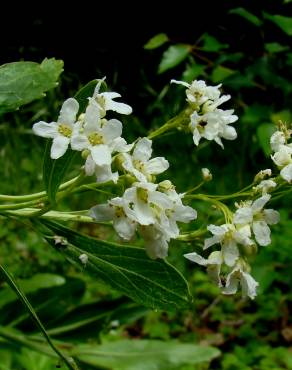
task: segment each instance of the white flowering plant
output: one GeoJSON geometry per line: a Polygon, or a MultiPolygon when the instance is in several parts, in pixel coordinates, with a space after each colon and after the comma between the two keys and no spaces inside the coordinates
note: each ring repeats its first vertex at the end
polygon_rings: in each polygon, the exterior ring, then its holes
{"type": "MultiPolygon", "coordinates": [[[[179,271],[166,260],[173,240],[188,244],[190,252],[180,256],[194,263],[193,268],[206,267],[208,274],[224,295],[231,295],[240,290],[243,297],[256,298],[258,283],[252,275],[251,263],[259,248],[268,246],[271,242],[271,228],[281,220],[278,211],[272,208],[271,202],[291,190],[292,176],[292,130],[281,121],[270,139],[272,169],[260,169],[251,184],[233,194],[206,194],[201,190],[206,182],[216,181],[208,168],[202,168],[202,178],[187,189],[177,189],[175,179],[167,178],[167,170],[171,166],[165,153],[165,157],[155,155],[156,140],[163,135],[180,131],[192,136],[194,150],[205,141],[214,143],[221,152],[230,140],[237,139],[236,128],[238,117],[230,106],[232,102],[231,96],[222,94],[223,85],[209,86],[205,81],[195,80],[190,83],[172,80],[172,89],[180,89],[181,93],[186,95],[186,105],[183,111],[155,130],[150,131],[146,137],[138,137],[132,142],[127,142],[123,136],[123,115],[130,115],[133,109],[122,101],[119,93],[108,91],[104,78],[91,81],[74,96],[65,100],[55,121],[50,122],[40,121],[33,123],[32,130],[34,134],[46,140],[43,173],[45,191],[24,195],[0,195],[0,213],[5,217],[20,219],[30,225],[69,261],[139,303],[152,308],[167,310],[188,307],[192,300],[187,283],[179,271]],[[72,223],[89,223],[92,227],[109,226],[117,235],[116,242],[89,237],[76,231],[72,223]],[[63,199],[85,192],[92,192],[92,204],[88,209],[68,210],[59,209],[63,199]],[[204,202],[211,205],[210,216],[214,213],[218,218],[211,224],[200,223],[200,214],[196,209],[197,202],[204,202]],[[65,181],[71,162],[77,155],[82,162],[77,176],[65,181]],[[104,201],[96,205],[95,196],[98,192],[104,195],[104,201]],[[189,224],[187,228],[181,231],[181,224],[189,224]]],[[[2,273],[12,285],[14,280],[2,266],[2,273]]],[[[62,358],[70,368],[77,368],[67,357],[62,358]]],[[[19,293],[24,302],[26,298],[19,293]]]]}

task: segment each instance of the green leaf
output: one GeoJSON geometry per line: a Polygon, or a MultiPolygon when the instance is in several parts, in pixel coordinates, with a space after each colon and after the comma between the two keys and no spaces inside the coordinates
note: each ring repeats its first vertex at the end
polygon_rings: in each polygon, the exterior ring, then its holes
{"type": "Polygon", "coordinates": [[[263,22],[256,16],[245,9],[241,7],[233,9],[232,9],[228,12],[231,14],[235,14],[240,16],[252,23],[256,26],[261,26],[263,22]]]}
{"type": "Polygon", "coordinates": [[[116,370],[168,370],[181,368],[184,365],[191,365],[207,363],[220,355],[220,351],[215,348],[208,346],[200,346],[192,344],[185,344],[174,341],[165,342],[157,340],[121,340],[113,342],[107,343],[100,345],[80,345],[73,350],[72,354],[82,362],[95,367],[116,370]]]}
{"type": "Polygon", "coordinates": [[[275,24],[280,28],[283,29],[281,30],[287,34],[287,35],[292,36],[292,17],[288,17],[280,15],[271,15],[267,13],[263,12],[263,14],[264,18],[269,20],[275,24]]]}
{"type": "Polygon", "coordinates": [[[265,50],[266,50],[270,53],[278,53],[284,51],[289,50],[289,46],[286,45],[286,46],[280,44],[276,42],[271,42],[273,43],[266,43],[265,46],[265,50]]]}
{"type": "Polygon", "coordinates": [[[57,81],[63,70],[63,61],[52,58],[50,59],[46,59],[40,64],[33,62],[18,62],[5,64],[0,67],[0,114],[7,112],[14,111],[20,107],[44,96],[45,92],[57,86],[57,81]]]}
{"type": "Polygon", "coordinates": [[[51,203],[55,203],[55,198],[60,185],[63,180],[65,175],[73,160],[77,152],[70,149],[68,149],[64,155],[60,158],[55,160],[51,158],[50,154],[51,148],[51,140],[48,140],[46,146],[44,155],[43,172],[43,179],[48,197],[48,198],[51,203]]]}
{"type": "Polygon", "coordinates": [[[228,77],[236,73],[237,72],[233,70],[225,67],[223,66],[218,66],[212,71],[211,78],[212,82],[216,83],[222,81],[228,77]]]}
{"type": "MultiPolygon", "coordinates": [[[[45,273],[39,273],[28,279],[19,280],[19,285],[22,290],[25,294],[29,294],[37,291],[40,289],[49,288],[59,286],[65,284],[65,280],[64,277],[57,275],[45,273]]],[[[11,289],[3,288],[0,292],[0,306],[1,308],[5,305],[16,300],[17,298],[11,289]]]]}
{"type": "Polygon", "coordinates": [[[257,129],[257,135],[259,143],[263,151],[267,157],[270,156],[271,153],[270,140],[271,135],[275,132],[276,129],[274,124],[268,123],[262,123],[257,129]]]}
{"type": "Polygon", "coordinates": [[[182,80],[190,83],[191,82],[197,78],[202,75],[206,67],[207,66],[198,63],[195,63],[188,65],[183,73],[182,78],[182,80]]]}
{"type": "Polygon", "coordinates": [[[190,47],[186,45],[180,44],[175,44],[177,45],[170,46],[163,54],[162,59],[160,63],[158,68],[158,72],[159,74],[163,73],[168,70],[173,68],[178,65],[184,60],[186,59],[190,52],[190,47]]]}
{"type": "Polygon", "coordinates": [[[59,349],[55,346],[51,340],[38,316],[25,295],[16,283],[14,279],[6,269],[4,266],[0,265],[0,277],[2,277],[16,294],[29,313],[31,317],[43,335],[45,339],[53,351],[65,362],[69,369],[74,370],[79,370],[75,363],[73,359],[65,357],[59,349]]]}
{"type": "Polygon", "coordinates": [[[135,301],[150,308],[171,311],[190,305],[190,297],[187,283],[181,274],[170,264],[162,260],[153,260],[148,257],[142,248],[131,247],[101,240],[94,239],[83,235],[56,223],[46,220],[42,220],[42,224],[46,225],[53,233],[66,238],[69,244],[64,248],[56,246],[51,236],[46,237],[47,241],[53,246],[57,248],[70,262],[81,267],[85,271],[97,277],[113,288],[126,295],[135,301]],[[88,261],[85,266],[78,257],[82,254],[88,255],[88,261]]]}
{"type": "Polygon", "coordinates": [[[151,49],[155,49],[161,46],[166,43],[169,39],[167,35],[165,33],[161,33],[159,34],[158,34],[153,37],[144,45],[144,49],[151,50],[151,49]]]}
{"type": "Polygon", "coordinates": [[[228,44],[223,44],[220,42],[214,37],[210,35],[206,34],[204,34],[202,38],[203,42],[203,47],[202,45],[201,49],[207,52],[217,52],[223,49],[224,49],[228,48],[228,44]]]}

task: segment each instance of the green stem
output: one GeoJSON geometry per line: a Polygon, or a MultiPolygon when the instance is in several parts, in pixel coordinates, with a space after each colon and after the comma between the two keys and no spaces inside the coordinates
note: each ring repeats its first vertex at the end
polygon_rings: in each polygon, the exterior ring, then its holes
{"type": "Polygon", "coordinates": [[[41,197],[43,198],[39,198],[38,201],[32,201],[20,203],[14,204],[10,204],[0,205],[0,211],[11,210],[15,210],[25,208],[27,208],[31,206],[37,206],[41,204],[39,203],[47,198],[45,197],[41,197]]]}
{"type": "Polygon", "coordinates": [[[160,136],[166,132],[172,130],[173,128],[177,128],[185,121],[188,116],[187,112],[185,111],[182,112],[165,123],[165,124],[149,134],[148,137],[149,139],[153,139],[158,137],[159,136],[160,136]]]}
{"type": "MultiPolygon", "coordinates": [[[[17,202],[19,201],[23,202],[30,201],[43,198],[46,197],[46,192],[44,191],[40,192],[26,195],[14,195],[16,196],[8,195],[0,195],[0,201],[13,201],[17,202]]],[[[60,185],[60,190],[63,190],[70,186],[75,184],[80,178],[80,176],[78,176],[60,185]]]]}

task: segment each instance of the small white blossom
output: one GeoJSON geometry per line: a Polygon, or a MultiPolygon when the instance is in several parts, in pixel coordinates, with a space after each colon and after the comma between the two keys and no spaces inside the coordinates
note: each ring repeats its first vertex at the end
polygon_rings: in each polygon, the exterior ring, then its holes
{"type": "Polygon", "coordinates": [[[54,236],[53,237],[54,241],[55,245],[56,245],[60,244],[65,246],[68,245],[68,242],[66,238],[61,236],[56,235],[54,236]]]}
{"type": "Polygon", "coordinates": [[[292,182],[292,144],[289,144],[285,145],[281,145],[272,157],[272,159],[277,166],[281,169],[280,174],[282,178],[286,181],[290,183],[292,182]]]}
{"type": "Polygon", "coordinates": [[[79,259],[83,265],[86,265],[88,261],[88,259],[89,259],[87,254],[81,254],[79,257],[79,259]]]}
{"type": "Polygon", "coordinates": [[[99,92],[101,85],[105,78],[98,82],[93,95],[93,99],[97,102],[100,112],[101,119],[105,116],[107,111],[110,110],[114,111],[118,113],[128,115],[132,113],[132,108],[128,105],[123,103],[117,102],[113,100],[122,96],[118,93],[114,92],[105,92],[101,93],[99,92]]]}
{"type": "Polygon", "coordinates": [[[263,195],[268,193],[272,190],[277,186],[277,183],[271,179],[267,179],[269,180],[262,180],[257,186],[253,187],[253,190],[256,192],[261,192],[263,195]]]}
{"type": "Polygon", "coordinates": [[[271,169],[264,169],[266,170],[262,170],[257,173],[254,179],[254,182],[258,182],[262,180],[266,177],[270,177],[272,174],[272,173],[271,169]]]}
{"type": "Polygon", "coordinates": [[[122,165],[124,169],[135,176],[138,181],[146,182],[152,180],[152,175],[157,175],[167,170],[169,166],[169,162],[163,157],[157,157],[150,159],[152,154],[152,141],[145,137],[137,142],[133,151],[132,155],[126,153],[123,155],[124,159],[122,165]]]}
{"type": "Polygon", "coordinates": [[[256,289],[259,285],[249,273],[243,270],[242,266],[243,265],[239,262],[228,275],[226,281],[225,287],[222,289],[222,293],[227,295],[231,294],[235,294],[237,291],[239,283],[240,283],[242,290],[242,296],[244,297],[248,296],[252,299],[254,299],[256,295],[256,289]]]}
{"type": "Polygon", "coordinates": [[[108,204],[97,205],[91,208],[90,213],[91,217],[98,221],[113,221],[113,225],[116,231],[120,237],[126,240],[130,240],[133,236],[135,232],[137,224],[135,220],[131,217],[132,213],[133,213],[129,207],[129,203],[123,198],[117,197],[108,201],[108,204]]]}
{"type": "Polygon", "coordinates": [[[286,140],[284,133],[281,131],[277,131],[273,133],[270,139],[270,141],[271,147],[274,152],[277,152],[280,148],[281,146],[285,144],[286,140]]]}
{"type": "Polygon", "coordinates": [[[242,206],[235,212],[233,220],[234,224],[239,225],[251,225],[255,238],[259,245],[265,246],[271,243],[270,235],[271,233],[270,229],[268,225],[275,224],[279,222],[280,217],[278,212],[272,209],[263,209],[265,205],[270,199],[272,195],[266,194],[252,202],[247,202],[242,206]]]}
{"type": "Polygon", "coordinates": [[[33,131],[36,135],[47,138],[52,138],[53,142],[51,148],[51,152],[50,154],[52,159],[57,159],[63,156],[68,148],[73,132],[76,120],[76,116],[79,109],[79,105],[77,101],[73,98],[68,98],[63,104],[58,118],[56,122],[47,123],[43,121],[38,122],[33,125],[33,131]]]}
{"type": "Polygon", "coordinates": [[[213,177],[212,174],[208,168],[203,168],[201,169],[203,180],[207,182],[212,180],[213,177]]]}

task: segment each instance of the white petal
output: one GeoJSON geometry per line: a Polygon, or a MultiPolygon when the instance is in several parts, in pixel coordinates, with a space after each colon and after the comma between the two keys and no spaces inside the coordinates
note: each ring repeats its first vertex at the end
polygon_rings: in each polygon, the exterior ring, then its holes
{"type": "Polygon", "coordinates": [[[149,257],[153,259],[159,258],[163,258],[167,257],[168,253],[168,242],[164,239],[162,237],[158,239],[149,240],[145,240],[145,245],[146,251],[149,257]]]}
{"type": "Polygon", "coordinates": [[[243,272],[242,273],[241,282],[242,288],[242,292],[243,296],[248,296],[252,299],[254,299],[256,295],[256,289],[258,286],[259,285],[249,273],[243,272]]]}
{"type": "Polygon", "coordinates": [[[191,261],[203,266],[205,266],[209,264],[208,260],[204,258],[195,252],[191,252],[193,253],[183,254],[185,255],[183,256],[191,261]]]}
{"type": "Polygon", "coordinates": [[[142,225],[147,225],[154,224],[155,222],[155,218],[151,211],[150,206],[146,203],[138,198],[134,204],[133,210],[134,210],[135,217],[138,223],[142,225]]]}
{"type": "Polygon", "coordinates": [[[169,209],[173,206],[173,202],[172,201],[166,194],[156,191],[150,191],[148,197],[148,201],[158,206],[163,209],[169,209]]]}
{"type": "Polygon", "coordinates": [[[143,162],[146,162],[151,157],[152,153],[152,141],[145,137],[138,141],[134,149],[133,154],[133,158],[139,160],[143,162]]]}
{"type": "Polygon", "coordinates": [[[53,159],[57,159],[64,155],[67,149],[70,142],[70,139],[64,136],[59,135],[53,139],[53,142],[51,148],[51,158],[53,159]]]}
{"type": "Polygon", "coordinates": [[[270,200],[271,196],[270,194],[266,194],[261,197],[257,199],[253,202],[252,207],[253,213],[256,213],[262,210],[266,203],[270,200]]]}
{"type": "Polygon", "coordinates": [[[97,205],[91,208],[89,212],[90,216],[96,220],[97,221],[109,221],[113,220],[114,214],[114,207],[112,207],[108,204],[100,204],[102,205],[97,205]]]}
{"type": "Polygon", "coordinates": [[[280,174],[283,179],[290,183],[292,182],[292,163],[290,163],[281,170],[280,174]]]}
{"type": "Polygon", "coordinates": [[[95,169],[94,170],[96,177],[97,184],[98,183],[106,182],[108,181],[112,181],[115,183],[117,182],[118,178],[118,172],[112,173],[111,166],[109,165],[99,166],[95,165],[95,169]]]}
{"type": "Polygon", "coordinates": [[[73,98],[69,98],[63,103],[58,120],[59,123],[63,123],[67,124],[72,125],[75,123],[77,112],[78,114],[79,107],[79,103],[73,98]]]}
{"type": "Polygon", "coordinates": [[[247,224],[253,221],[253,216],[252,209],[249,207],[242,207],[238,209],[237,210],[234,215],[233,220],[234,223],[237,224],[247,224]]]}
{"type": "Polygon", "coordinates": [[[77,135],[73,135],[71,139],[71,148],[74,150],[81,151],[87,148],[89,148],[90,144],[88,140],[86,135],[80,134],[75,134],[77,135]]]}
{"type": "Polygon", "coordinates": [[[122,123],[119,121],[115,119],[112,119],[108,121],[104,125],[101,130],[102,134],[106,141],[107,142],[109,142],[121,136],[122,132],[122,123]]]}
{"type": "Polygon", "coordinates": [[[121,152],[119,153],[124,153],[128,152],[132,149],[133,145],[134,144],[127,144],[126,140],[123,138],[119,137],[115,139],[114,139],[112,143],[111,142],[111,147],[112,151],[121,152]]]}
{"type": "Polygon", "coordinates": [[[58,125],[54,122],[50,123],[46,123],[46,122],[41,121],[36,123],[35,123],[32,128],[33,131],[36,135],[47,138],[54,138],[57,134],[58,136],[58,125]]]}
{"type": "Polygon", "coordinates": [[[94,174],[95,170],[95,166],[96,166],[94,161],[93,160],[91,155],[89,155],[86,160],[85,165],[85,172],[87,176],[92,176],[94,174]]]}
{"type": "Polygon", "coordinates": [[[85,115],[85,119],[84,132],[87,134],[89,134],[96,131],[96,130],[100,128],[100,113],[98,104],[92,99],[90,99],[89,103],[86,109],[85,115]]]}
{"type": "Polygon", "coordinates": [[[279,212],[272,209],[267,209],[263,211],[264,216],[264,220],[265,220],[267,224],[277,224],[280,220],[280,216],[279,212]]]}
{"type": "Polygon", "coordinates": [[[220,243],[220,242],[222,238],[216,235],[210,238],[205,239],[204,244],[203,250],[204,248],[204,250],[215,244],[220,243]]]}
{"type": "Polygon", "coordinates": [[[91,154],[94,161],[98,166],[109,165],[111,164],[111,153],[107,145],[99,144],[101,145],[97,145],[91,148],[91,154]]]}
{"type": "Polygon", "coordinates": [[[136,228],[136,224],[137,225],[135,221],[131,221],[129,218],[120,216],[122,217],[115,217],[114,220],[114,227],[117,232],[122,238],[126,240],[130,240],[133,236],[135,232],[136,228]]]}
{"type": "Polygon", "coordinates": [[[198,129],[195,128],[193,132],[193,140],[194,144],[198,146],[201,138],[201,136],[198,130],[198,129]]]}
{"type": "Polygon", "coordinates": [[[103,96],[105,99],[105,110],[111,110],[121,114],[125,114],[128,115],[132,113],[132,109],[129,105],[111,100],[122,95],[119,94],[114,92],[104,92],[106,93],[101,93],[100,96],[103,96]]]}
{"type": "Polygon", "coordinates": [[[228,231],[228,227],[224,224],[225,225],[218,226],[211,224],[207,226],[207,229],[214,235],[220,236],[222,238],[227,231],[228,231]]]}
{"type": "Polygon", "coordinates": [[[234,127],[230,126],[225,126],[222,134],[221,135],[224,139],[231,140],[235,140],[237,137],[237,133],[234,127]]]}
{"type": "Polygon", "coordinates": [[[239,281],[238,274],[238,270],[234,270],[230,272],[227,277],[225,286],[222,290],[222,293],[225,294],[229,295],[230,294],[234,294],[237,292],[239,281]]]}
{"type": "Polygon", "coordinates": [[[170,83],[173,83],[185,86],[185,87],[190,88],[191,85],[189,83],[182,81],[180,81],[172,79],[170,83]]]}
{"type": "Polygon", "coordinates": [[[235,263],[239,256],[239,251],[237,246],[234,240],[229,240],[228,242],[223,244],[222,251],[224,262],[225,262],[227,266],[234,266],[235,263]]]}
{"type": "Polygon", "coordinates": [[[176,221],[187,223],[197,218],[197,212],[192,207],[188,206],[181,205],[177,205],[174,210],[174,217],[176,221]]]}
{"type": "Polygon", "coordinates": [[[256,241],[257,241],[259,245],[264,246],[269,245],[271,242],[270,236],[271,232],[270,229],[265,221],[255,221],[257,222],[253,222],[252,228],[255,235],[256,241]]]}
{"type": "Polygon", "coordinates": [[[159,174],[163,172],[169,168],[169,162],[163,157],[157,157],[150,160],[145,164],[146,170],[149,174],[155,174],[153,175],[159,174]]]}

